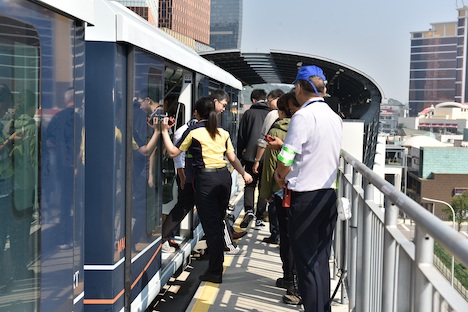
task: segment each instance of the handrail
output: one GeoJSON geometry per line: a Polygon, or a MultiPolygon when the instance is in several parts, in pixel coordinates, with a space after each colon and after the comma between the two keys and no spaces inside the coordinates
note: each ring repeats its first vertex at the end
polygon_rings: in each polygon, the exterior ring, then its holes
{"type": "Polygon", "coordinates": [[[342,157],[368,180],[372,184],[380,190],[391,202],[397,206],[417,223],[425,228],[425,229],[434,239],[440,243],[449,251],[454,255],[457,260],[461,262],[464,266],[468,267],[468,239],[450,227],[444,225],[445,223],[406,195],[397,189],[390,183],[379,176],[369,168],[342,149],[342,157]]]}
{"type": "Polygon", "coordinates": [[[412,312],[468,311],[468,302],[456,289],[452,287],[447,279],[435,266],[434,245],[435,240],[464,265],[468,267],[468,240],[463,236],[373,171],[346,151],[341,150],[337,195],[349,199],[352,213],[351,219],[337,222],[334,238],[334,269],[345,273],[344,286],[341,293],[341,303],[349,303],[349,311],[374,312],[414,311],[412,312]],[[414,232],[408,230],[398,219],[399,211],[403,212],[410,217],[414,225],[414,232]],[[373,192],[380,192],[383,197],[378,196],[373,192]]]}

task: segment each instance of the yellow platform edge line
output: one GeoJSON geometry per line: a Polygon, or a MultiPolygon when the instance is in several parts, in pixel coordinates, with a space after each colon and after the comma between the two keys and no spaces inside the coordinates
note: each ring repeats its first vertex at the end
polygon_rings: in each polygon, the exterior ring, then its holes
{"type": "MultiPolygon", "coordinates": [[[[190,311],[193,312],[208,312],[211,306],[214,302],[218,293],[219,289],[219,284],[214,283],[210,282],[202,282],[199,287],[199,291],[197,291],[198,296],[190,311]]],[[[233,257],[226,257],[225,255],[223,265],[223,275],[229,265],[232,263],[233,257]]]]}

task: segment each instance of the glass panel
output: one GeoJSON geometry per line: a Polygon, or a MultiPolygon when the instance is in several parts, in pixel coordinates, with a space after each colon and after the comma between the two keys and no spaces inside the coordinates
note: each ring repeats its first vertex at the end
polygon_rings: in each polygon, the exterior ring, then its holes
{"type": "Polygon", "coordinates": [[[82,190],[82,166],[76,167],[78,163],[83,164],[83,159],[77,157],[78,151],[82,151],[82,121],[75,117],[82,114],[83,85],[74,86],[75,68],[83,68],[83,60],[74,59],[75,42],[83,47],[83,42],[73,21],[42,8],[28,1],[17,0],[14,4],[0,1],[0,83],[1,87],[0,106],[0,311],[38,311],[41,294],[43,311],[73,311],[73,291],[78,294],[83,292],[82,273],[82,251],[79,246],[82,224],[73,222],[78,220],[74,210],[82,208],[82,203],[79,199],[75,202],[75,188],[82,190]],[[80,104],[74,105],[76,99],[80,104]]]}
{"type": "MultiPolygon", "coordinates": [[[[39,284],[40,262],[38,242],[40,228],[39,211],[39,165],[41,161],[39,157],[39,119],[38,110],[40,105],[39,80],[39,36],[32,26],[0,14],[1,25],[0,30],[0,293],[0,309],[6,311],[32,311],[37,310],[39,295],[39,284]]],[[[0,6],[0,12],[8,13],[8,9],[0,6]]]]}
{"type": "MultiPolygon", "coordinates": [[[[185,105],[179,102],[179,99],[183,84],[183,69],[181,68],[166,65],[164,86],[165,92],[163,106],[165,112],[170,116],[172,116],[177,119],[176,129],[185,123],[185,105]]],[[[165,152],[162,157],[162,170],[163,204],[167,204],[174,200],[177,196],[174,191],[176,188],[176,173],[173,161],[165,152]]],[[[163,213],[166,214],[170,212],[164,209],[163,213]]],[[[172,208],[172,204],[167,206],[168,208],[172,208]]],[[[171,140],[173,140],[173,132],[171,135],[171,140]]]]}
{"type": "Polygon", "coordinates": [[[154,131],[152,127],[148,125],[149,116],[160,108],[162,103],[163,85],[163,62],[141,50],[135,50],[134,79],[134,90],[130,92],[134,95],[133,126],[133,139],[134,143],[133,160],[133,183],[132,190],[133,194],[132,209],[132,246],[134,252],[138,252],[147,246],[149,239],[152,235],[159,235],[161,223],[162,192],[161,179],[161,157],[158,157],[162,148],[162,142],[158,139],[155,151],[149,155],[147,150],[148,144],[153,136],[154,131]]]}

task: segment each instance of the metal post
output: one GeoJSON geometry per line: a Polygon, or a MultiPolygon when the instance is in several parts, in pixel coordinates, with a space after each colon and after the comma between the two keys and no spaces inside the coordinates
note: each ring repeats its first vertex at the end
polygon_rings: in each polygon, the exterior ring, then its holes
{"type": "Polygon", "coordinates": [[[415,245],[415,260],[414,264],[415,280],[415,289],[413,310],[416,312],[420,312],[433,311],[433,287],[421,270],[423,267],[429,267],[433,265],[433,253],[434,239],[427,234],[427,230],[416,224],[414,241],[415,245]]]}
{"type": "Polygon", "coordinates": [[[396,287],[397,288],[395,274],[396,276],[396,252],[397,246],[396,242],[388,231],[389,228],[397,228],[398,208],[387,198],[385,198],[385,218],[384,222],[385,224],[384,237],[383,270],[382,293],[382,312],[390,312],[394,311],[396,287]]]}
{"type": "Polygon", "coordinates": [[[350,255],[349,261],[348,274],[350,278],[350,285],[352,286],[349,290],[349,305],[352,310],[356,306],[357,280],[357,272],[359,271],[357,258],[358,250],[358,215],[359,195],[357,189],[361,190],[362,181],[361,176],[359,172],[355,170],[353,173],[352,179],[353,187],[351,191],[352,206],[351,207],[352,211],[352,215],[349,221],[349,231],[350,243],[349,247],[350,255]]]}
{"type": "MultiPolygon", "coordinates": [[[[357,288],[361,294],[356,303],[356,311],[368,312],[371,311],[370,303],[371,299],[371,262],[372,226],[372,213],[369,207],[365,204],[363,205],[362,226],[363,227],[361,241],[362,239],[362,262],[361,266],[362,270],[362,276],[360,280],[361,284],[357,283],[357,288]]],[[[366,180],[364,182],[364,201],[374,201],[374,186],[366,180]]]]}
{"type": "MultiPolygon", "coordinates": [[[[447,205],[451,210],[452,212],[452,227],[455,231],[455,212],[453,207],[448,203],[444,201],[433,199],[425,197],[422,197],[423,200],[425,200],[443,204],[447,205]]],[[[453,288],[454,282],[454,257],[452,254],[451,265],[451,285],[453,288]]]]}

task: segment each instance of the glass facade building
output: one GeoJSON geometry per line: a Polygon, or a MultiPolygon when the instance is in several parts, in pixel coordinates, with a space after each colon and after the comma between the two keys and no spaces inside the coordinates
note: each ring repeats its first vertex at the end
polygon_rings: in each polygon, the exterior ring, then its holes
{"type": "Polygon", "coordinates": [[[240,49],[241,41],[242,19],[242,0],[211,0],[211,12],[210,35],[210,44],[215,50],[232,49],[240,49]]]}
{"type": "Polygon", "coordinates": [[[439,23],[431,24],[432,28],[427,31],[415,32],[411,33],[411,48],[410,71],[409,100],[410,116],[415,116],[424,109],[442,102],[453,101],[461,103],[468,102],[467,78],[466,63],[466,50],[467,44],[466,27],[468,15],[468,7],[458,8],[458,20],[453,22],[439,23]]]}
{"type": "Polygon", "coordinates": [[[199,0],[195,1],[191,0],[159,0],[159,28],[166,28],[205,44],[209,44],[210,36],[210,0],[199,0]]]}
{"type": "Polygon", "coordinates": [[[455,100],[455,85],[457,66],[457,22],[448,23],[432,24],[432,30],[411,33],[411,50],[410,67],[409,100],[410,116],[415,116],[425,108],[443,102],[455,100]]]}
{"type": "Polygon", "coordinates": [[[158,25],[158,0],[115,0],[122,4],[152,24],[156,26],[158,25]]]}

